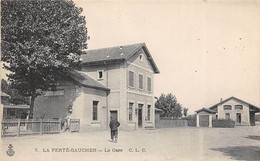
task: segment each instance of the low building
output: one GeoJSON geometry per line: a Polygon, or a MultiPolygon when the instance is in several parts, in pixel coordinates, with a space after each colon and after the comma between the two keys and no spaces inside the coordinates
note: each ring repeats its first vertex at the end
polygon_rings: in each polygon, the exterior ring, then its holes
{"type": "Polygon", "coordinates": [[[215,119],[216,119],[216,112],[212,110],[205,108],[203,108],[194,112],[196,112],[196,126],[199,127],[212,127],[212,120],[215,119]]]}
{"type": "Polygon", "coordinates": [[[231,97],[220,102],[214,105],[209,108],[210,110],[216,112],[216,118],[219,119],[230,119],[234,121],[235,121],[237,126],[242,125],[249,125],[254,126],[255,124],[255,113],[256,113],[260,112],[260,108],[256,106],[237,98],[232,96],[233,97],[231,97]]]}

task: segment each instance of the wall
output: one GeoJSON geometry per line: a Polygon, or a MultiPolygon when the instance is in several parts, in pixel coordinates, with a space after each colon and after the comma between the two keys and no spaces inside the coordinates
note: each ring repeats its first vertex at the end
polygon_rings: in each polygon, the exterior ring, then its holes
{"type": "Polygon", "coordinates": [[[124,115],[124,120],[126,120],[127,124],[126,129],[129,130],[136,128],[138,124],[138,115],[135,111],[135,109],[138,109],[138,103],[143,104],[142,116],[143,120],[143,128],[150,127],[154,127],[155,125],[155,115],[154,106],[153,85],[153,81],[154,73],[152,68],[147,58],[142,49],[141,49],[127,61],[126,68],[126,82],[125,82],[127,98],[126,100],[125,109],[127,109],[124,115]],[[133,121],[128,121],[128,108],[129,102],[135,103],[134,104],[133,117],[133,121]],[[134,73],[134,87],[130,87],[129,84],[129,71],[135,72],[134,73]],[[147,122],[147,106],[151,104],[151,120],[147,122]],[[139,89],[139,74],[143,74],[143,89],[139,89]],[[147,86],[147,77],[151,77],[151,91],[148,91],[147,86]],[[140,53],[141,54],[143,55],[143,59],[141,61],[139,58],[140,53]]]}
{"type": "Polygon", "coordinates": [[[72,113],[70,116],[71,119],[80,119],[80,131],[97,130],[102,130],[107,129],[107,111],[106,100],[107,92],[102,90],[93,89],[93,88],[80,87],[76,85],[69,79],[64,79],[60,84],[62,85],[56,88],[64,90],[64,95],[58,96],[38,96],[35,101],[35,107],[34,118],[41,118],[43,115],[45,119],[49,119],[58,118],[63,120],[68,115],[68,106],[72,104],[72,113]],[[98,106],[98,121],[92,121],[93,105],[93,101],[99,101],[98,106]]]}
{"type": "Polygon", "coordinates": [[[188,125],[188,121],[186,120],[159,120],[157,123],[156,121],[155,128],[167,128],[182,127],[187,127],[188,125]]]}
{"type": "Polygon", "coordinates": [[[106,95],[106,91],[98,90],[91,88],[81,87],[79,90],[79,95],[73,104],[73,112],[71,116],[71,118],[80,119],[80,131],[104,130],[107,129],[107,114],[106,95]],[[93,120],[93,101],[98,101],[98,115],[97,120],[93,120]]]}
{"type": "Polygon", "coordinates": [[[218,108],[218,119],[225,119],[225,113],[230,113],[230,118],[234,121],[236,122],[236,113],[241,113],[241,125],[250,125],[249,107],[247,104],[244,104],[240,102],[233,99],[232,99],[228,101],[223,104],[219,105],[218,108]],[[224,105],[230,105],[232,106],[232,110],[224,110],[224,105]],[[235,109],[235,105],[243,105],[243,110],[237,110],[235,109]]]}
{"type": "Polygon", "coordinates": [[[78,93],[76,91],[77,87],[78,88],[69,78],[65,79],[60,83],[62,85],[56,88],[64,91],[64,95],[56,96],[40,96],[36,97],[35,101],[34,110],[34,118],[39,118],[43,117],[47,119],[51,119],[56,118],[64,119],[67,116],[68,112],[68,106],[73,104],[73,103],[77,97],[78,93]]]}

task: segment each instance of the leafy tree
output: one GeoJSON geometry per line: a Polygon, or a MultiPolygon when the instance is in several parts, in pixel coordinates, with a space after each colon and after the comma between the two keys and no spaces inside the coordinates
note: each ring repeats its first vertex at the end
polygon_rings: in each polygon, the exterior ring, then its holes
{"type": "Polygon", "coordinates": [[[58,84],[59,75],[69,74],[67,73],[76,69],[80,69],[80,57],[87,48],[87,31],[85,17],[80,15],[83,9],[76,7],[73,1],[69,0],[60,0],[56,1],[50,0],[28,0],[24,1],[16,0],[1,0],[1,38],[2,42],[1,46],[2,52],[2,59],[5,63],[4,68],[12,72],[7,75],[11,84],[18,92],[24,96],[30,96],[30,118],[32,118],[35,98],[39,95],[41,90],[54,89],[58,84]]]}
{"type": "Polygon", "coordinates": [[[10,85],[8,83],[6,80],[2,79],[1,82],[1,91],[7,93],[5,94],[11,95],[9,96],[12,97],[7,100],[2,100],[3,102],[3,104],[29,104],[29,98],[27,97],[22,96],[19,92],[10,85]]]}
{"type": "Polygon", "coordinates": [[[178,102],[175,96],[174,97],[171,93],[166,95],[162,94],[161,95],[157,100],[155,104],[155,107],[160,109],[163,110],[163,114],[162,112],[161,117],[181,117],[182,115],[182,105],[179,103],[178,102]]]}
{"type": "Polygon", "coordinates": [[[186,117],[188,113],[188,108],[183,108],[183,115],[186,117]]]}

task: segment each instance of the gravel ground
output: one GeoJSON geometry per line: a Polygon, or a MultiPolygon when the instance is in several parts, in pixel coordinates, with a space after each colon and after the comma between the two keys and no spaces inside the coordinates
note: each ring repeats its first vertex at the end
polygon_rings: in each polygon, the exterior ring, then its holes
{"type": "Polygon", "coordinates": [[[63,161],[67,160],[72,161],[106,161],[104,160],[122,161],[126,160],[132,161],[136,160],[139,161],[170,161],[175,160],[179,161],[186,160],[192,160],[196,161],[200,160],[204,161],[215,160],[248,160],[252,161],[256,160],[260,160],[260,126],[258,125],[253,127],[247,126],[223,129],[225,128],[195,128],[189,127],[165,129],[130,131],[119,131],[119,138],[118,143],[112,143],[110,140],[110,131],[79,133],[67,133],[38,136],[40,135],[15,137],[9,137],[1,138],[1,153],[0,160],[7,161],[63,161]],[[9,144],[13,144],[13,149],[16,153],[11,157],[7,156],[6,151],[9,144]]]}

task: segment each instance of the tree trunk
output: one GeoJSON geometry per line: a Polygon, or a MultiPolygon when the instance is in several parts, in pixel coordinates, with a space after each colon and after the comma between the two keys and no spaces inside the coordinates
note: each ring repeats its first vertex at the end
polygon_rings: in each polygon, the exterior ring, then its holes
{"type": "Polygon", "coordinates": [[[29,119],[32,119],[33,117],[34,110],[33,112],[34,108],[35,98],[37,97],[36,92],[34,92],[31,97],[30,104],[30,110],[29,115],[29,119]]]}

